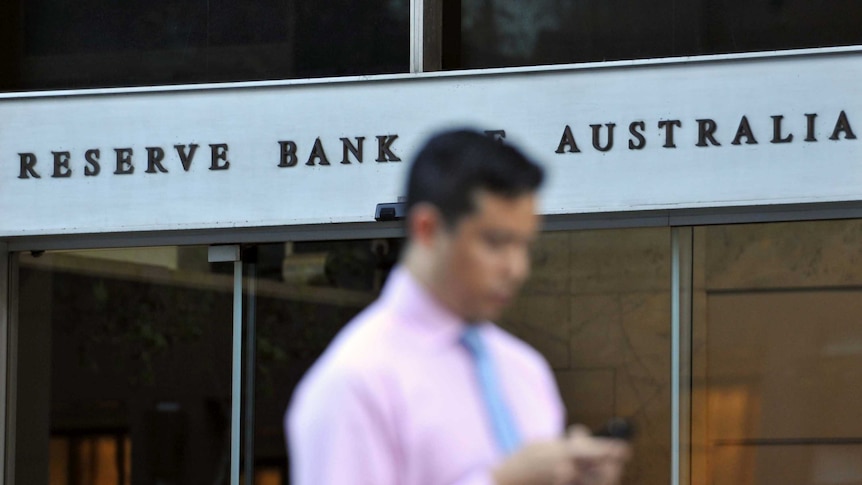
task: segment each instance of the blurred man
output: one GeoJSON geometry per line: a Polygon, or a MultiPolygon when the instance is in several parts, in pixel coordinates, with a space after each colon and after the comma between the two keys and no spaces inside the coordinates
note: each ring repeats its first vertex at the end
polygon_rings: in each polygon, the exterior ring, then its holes
{"type": "Polygon", "coordinates": [[[564,434],[564,411],[552,372],[540,353],[491,323],[514,297],[528,275],[530,247],[537,235],[536,195],[544,172],[515,149],[472,131],[452,131],[433,137],[419,153],[409,173],[406,207],[408,244],[399,266],[393,270],[379,299],[346,325],[296,388],[286,422],[293,485],[603,484],[617,484],[628,450],[626,445],[615,440],[595,438],[579,427],[564,434]]]}

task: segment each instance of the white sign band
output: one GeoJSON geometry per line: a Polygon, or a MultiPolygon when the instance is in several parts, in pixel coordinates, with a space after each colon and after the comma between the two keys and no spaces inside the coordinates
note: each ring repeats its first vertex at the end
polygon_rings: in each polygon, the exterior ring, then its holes
{"type": "Polygon", "coordinates": [[[542,195],[542,212],[557,214],[862,200],[862,101],[862,53],[852,52],[689,63],[646,63],[642,65],[425,76],[394,76],[346,82],[248,86],[235,88],[0,98],[0,237],[34,235],[273,226],[373,220],[376,203],[398,201],[408,162],[427,136],[440,128],[472,126],[515,143],[549,169],[549,182],[542,195]]]}

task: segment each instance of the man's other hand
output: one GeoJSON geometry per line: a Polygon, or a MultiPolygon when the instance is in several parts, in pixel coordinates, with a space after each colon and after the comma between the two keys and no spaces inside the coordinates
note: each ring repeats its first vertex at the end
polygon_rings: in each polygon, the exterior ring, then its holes
{"type": "Polygon", "coordinates": [[[587,429],[581,426],[573,426],[565,438],[529,444],[512,455],[491,473],[497,485],[617,485],[621,478],[624,466],[631,453],[629,445],[622,440],[592,437],[587,429]]]}

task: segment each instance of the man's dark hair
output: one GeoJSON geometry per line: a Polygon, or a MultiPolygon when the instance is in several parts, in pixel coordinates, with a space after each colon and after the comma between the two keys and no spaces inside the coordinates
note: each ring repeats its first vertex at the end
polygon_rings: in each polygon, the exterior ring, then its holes
{"type": "Polygon", "coordinates": [[[515,148],[484,134],[470,130],[458,130],[440,133],[432,137],[419,152],[408,175],[406,210],[407,214],[417,203],[428,203],[437,208],[448,226],[453,227],[460,218],[475,211],[474,200],[477,190],[485,190],[495,195],[511,198],[534,192],[540,187],[544,176],[542,168],[530,160],[515,148]]]}

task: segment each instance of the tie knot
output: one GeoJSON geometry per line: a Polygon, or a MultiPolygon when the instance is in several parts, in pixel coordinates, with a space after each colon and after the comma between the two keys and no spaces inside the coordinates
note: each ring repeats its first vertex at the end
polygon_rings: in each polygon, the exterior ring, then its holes
{"type": "Polygon", "coordinates": [[[472,354],[482,354],[484,350],[484,346],[479,327],[472,325],[468,325],[461,334],[461,342],[472,354]]]}

